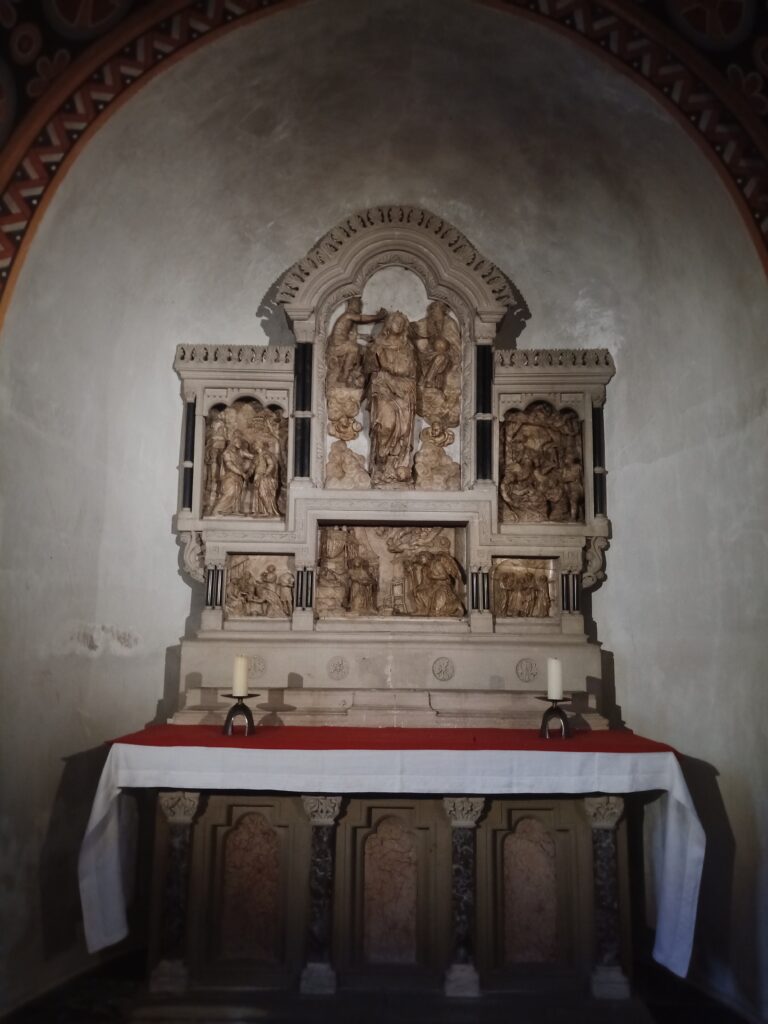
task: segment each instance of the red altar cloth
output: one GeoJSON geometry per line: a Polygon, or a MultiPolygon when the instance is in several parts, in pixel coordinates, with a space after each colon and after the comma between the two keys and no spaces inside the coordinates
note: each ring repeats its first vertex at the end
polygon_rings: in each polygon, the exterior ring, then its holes
{"type": "Polygon", "coordinates": [[[225,737],[219,725],[162,725],[151,726],[113,741],[113,743],[147,746],[169,746],[256,749],[329,750],[489,750],[504,751],[523,750],[553,753],[561,752],[618,753],[638,754],[674,751],[672,747],[637,735],[629,730],[578,730],[568,739],[541,739],[535,729],[401,728],[382,728],[275,726],[258,726],[250,736],[239,734],[225,737]]]}

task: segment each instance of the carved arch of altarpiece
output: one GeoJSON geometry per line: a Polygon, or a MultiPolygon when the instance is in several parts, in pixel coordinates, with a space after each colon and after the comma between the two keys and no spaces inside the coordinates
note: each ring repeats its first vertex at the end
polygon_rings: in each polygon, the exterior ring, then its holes
{"type": "MultiPolygon", "coordinates": [[[[429,302],[443,301],[457,321],[462,341],[460,436],[462,488],[474,481],[472,428],[475,409],[476,346],[491,346],[502,320],[510,321],[516,339],[531,316],[527,304],[510,278],[482,253],[465,235],[444,219],[421,207],[406,205],[381,205],[350,215],[327,233],[307,254],[284,273],[278,283],[277,300],[284,308],[298,343],[311,344],[314,351],[312,392],[316,396],[322,395],[327,371],[325,351],[333,314],[345,300],[361,296],[368,281],[380,270],[394,266],[413,273],[423,284],[429,302]]],[[[328,421],[326,404],[315,398],[311,478],[316,485],[323,486],[328,421]]]]}

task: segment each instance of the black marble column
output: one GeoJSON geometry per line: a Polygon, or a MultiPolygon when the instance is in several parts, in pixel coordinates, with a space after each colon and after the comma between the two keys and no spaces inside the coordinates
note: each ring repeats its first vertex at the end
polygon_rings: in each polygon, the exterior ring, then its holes
{"type": "Polygon", "coordinates": [[[184,433],[183,471],[182,492],[182,509],[192,511],[195,436],[196,422],[196,400],[186,401],[184,433]]]}
{"type": "Polygon", "coordinates": [[[335,825],[341,806],[341,796],[303,796],[302,801],[312,826],[310,867],[309,871],[310,909],[307,943],[307,963],[302,973],[300,987],[301,992],[315,994],[333,994],[336,989],[336,975],[331,963],[332,920],[335,839],[335,825]]]}
{"type": "Polygon", "coordinates": [[[592,831],[595,939],[594,952],[594,966],[591,982],[593,995],[597,998],[628,998],[630,994],[629,985],[620,965],[620,928],[618,872],[617,826],[623,814],[625,802],[621,796],[585,797],[584,804],[592,831]]]}
{"type": "Polygon", "coordinates": [[[452,830],[452,912],[453,946],[452,962],[446,974],[444,989],[446,996],[475,997],[480,995],[478,974],[474,965],[474,941],[476,886],[475,845],[475,828],[484,808],[485,800],[481,797],[445,797],[443,802],[452,830]]]}
{"type": "Polygon", "coordinates": [[[181,992],[187,988],[188,974],[185,962],[190,851],[193,822],[199,806],[200,794],[196,792],[176,791],[158,794],[158,803],[168,823],[169,835],[168,855],[164,888],[162,899],[162,917],[160,931],[160,958],[152,973],[149,987],[156,992],[181,992]]]}

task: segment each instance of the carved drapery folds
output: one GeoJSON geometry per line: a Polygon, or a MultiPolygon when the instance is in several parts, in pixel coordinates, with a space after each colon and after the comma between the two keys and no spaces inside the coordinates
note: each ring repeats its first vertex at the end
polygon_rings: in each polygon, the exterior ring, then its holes
{"type": "Polygon", "coordinates": [[[524,410],[510,409],[504,417],[501,458],[500,487],[502,521],[507,522],[581,522],[584,516],[584,491],[581,431],[578,415],[571,409],[556,410],[548,401],[535,401],[524,410]]]}
{"type": "Polygon", "coordinates": [[[266,408],[256,399],[244,397],[236,400],[229,406],[214,406],[206,418],[205,439],[205,470],[203,504],[203,516],[244,516],[256,518],[276,518],[283,515],[287,432],[284,418],[279,410],[266,408]]]}
{"type": "Polygon", "coordinates": [[[456,557],[457,539],[455,530],[438,526],[376,526],[370,527],[338,525],[320,528],[320,551],[317,575],[317,612],[320,617],[383,615],[397,616],[460,617],[464,615],[465,574],[456,557]]]}
{"type": "Polygon", "coordinates": [[[399,310],[364,313],[362,299],[354,295],[334,321],[327,338],[325,360],[325,390],[329,436],[336,438],[330,448],[326,468],[326,485],[334,489],[407,488],[459,490],[461,479],[461,467],[444,450],[456,440],[451,428],[459,425],[461,408],[462,350],[459,327],[445,302],[431,301],[423,318],[413,322],[399,310]],[[364,432],[364,417],[370,426],[361,440],[365,453],[347,447],[364,432]],[[376,324],[370,336],[359,336],[358,327],[376,324]]]}

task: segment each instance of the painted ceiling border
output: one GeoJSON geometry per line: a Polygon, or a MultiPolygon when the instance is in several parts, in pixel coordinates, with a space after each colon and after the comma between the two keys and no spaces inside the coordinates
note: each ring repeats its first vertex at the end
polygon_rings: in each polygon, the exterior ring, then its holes
{"type": "MultiPolygon", "coordinates": [[[[232,28],[298,5],[305,0],[166,0],[132,16],[83,54],[48,90],[8,141],[0,165],[0,316],[5,312],[25,254],[44,209],[62,177],[90,136],[141,86],[171,64],[232,28]]],[[[768,274],[768,131],[735,89],[677,36],[626,0],[478,0],[486,6],[548,24],[602,56],[651,92],[684,126],[716,166],[737,204],[768,274]]]]}

